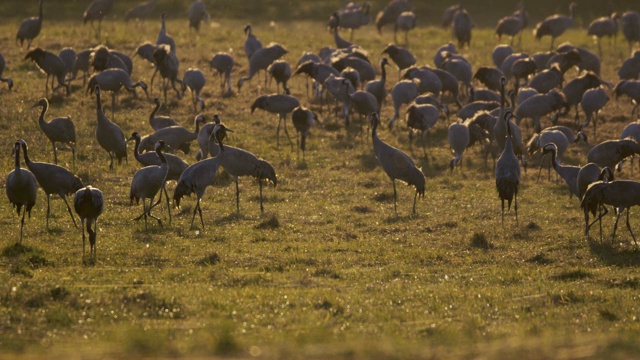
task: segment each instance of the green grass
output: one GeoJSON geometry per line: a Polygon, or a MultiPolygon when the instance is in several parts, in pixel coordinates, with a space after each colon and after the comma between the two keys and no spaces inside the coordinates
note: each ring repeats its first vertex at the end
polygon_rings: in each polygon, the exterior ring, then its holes
{"type": "MultiPolygon", "coordinates": [[[[235,214],[235,186],[227,177],[208,189],[202,203],[206,228],[189,227],[195,198],[184,199],[171,224],[159,229],[153,221],[148,230],[131,220],[141,212],[141,206],[129,207],[128,189],[137,164],[132,160],[108,172],[108,157],[95,141],[95,101],[75,84],[72,96],[53,95],[49,118],[70,115],[77,125],[79,148],[75,173],[105,193],[105,212],[98,222],[97,259],[95,266],[81,266],[81,231],[74,229],[61,200],[52,198],[51,231],[45,231],[45,198],[42,192],[26,226],[24,244],[18,247],[19,220],[7,201],[0,201],[0,228],[6,234],[0,244],[0,353],[13,357],[133,358],[148,357],[330,358],[353,359],[384,358],[627,358],[640,356],[638,301],[640,255],[626,229],[620,228],[614,243],[585,239],[578,200],[569,200],[566,187],[558,182],[536,181],[537,173],[532,167],[523,178],[519,202],[519,225],[510,210],[501,226],[499,202],[490,166],[486,167],[478,149],[468,149],[462,167],[450,173],[445,121],[436,125],[426,159],[418,147],[408,151],[406,125],[400,121],[393,132],[381,128],[379,137],[411,154],[427,177],[427,193],[411,216],[412,189],[399,185],[398,217],[393,214],[392,186],[373,155],[370,135],[354,126],[348,131],[328,113],[321,114],[322,125],[313,127],[304,164],[288,146],[275,147],[276,118],[264,112],[250,113],[249,105],[262,90],[262,74],[250,82],[235,97],[221,98],[216,76],[210,75],[204,91],[208,117],[217,112],[234,132],[226,142],[249,150],[273,163],[278,175],[278,187],[265,187],[265,215],[260,215],[257,183],[241,178],[241,215],[235,214]]],[[[33,65],[22,60],[26,52],[15,47],[13,38],[19,19],[0,25],[0,47],[7,62],[5,74],[17,83],[12,93],[0,85],[0,143],[5,147],[4,173],[12,169],[11,147],[16,138],[25,138],[35,161],[52,161],[51,147],[37,126],[38,110],[30,108],[43,94],[44,77],[33,65]]],[[[169,21],[168,29],[178,44],[182,72],[190,66],[208,70],[207,62],[216,51],[231,51],[236,58],[233,82],[247,72],[241,29],[246,21],[219,19],[193,40],[183,21],[169,21]]],[[[278,40],[290,50],[287,60],[294,65],[303,50],[316,50],[333,41],[320,22],[300,21],[258,25],[253,31],[265,43],[278,40]]],[[[96,44],[81,24],[70,21],[50,25],[33,44],[58,52],[65,45],[80,50],[96,44]]],[[[151,21],[142,26],[110,22],[103,29],[108,46],[132,54],[138,44],[156,38],[159,25],[151,21]]],[[[153,106],[150,99],[123,94],[114,120],[129,134],[133,131],[151,132],[146,120],[153,106]]],[[[449,31],[422,27],[411,35],[412,49],[420,63],[431,63],[435,49],[450,38],[449,31]]],[[[625,97],[608,105],[594,143],[617,136],[629,119],[630,103],[625,97]]],[[[478,29],[471,49],[462,51],[476,67],[490,62],[490,51],[497,44],[491,30],[478,29]]],[[[388,30],[380,38],[371,27],[356,31],[356,41],[368,49],[377,64],[382,47],[392,40],[388,30]]],[[[187,126],[195,115],[188,100],[177,101],[171,92],[165,112],[187,126]]],[[[603,60],[603,77],[613,82],[617,63],[626,56],[626,44],[621,44],[603,60]]],[[[569,164],[584,163],[589,145],[573,145],[564,157],[569,164]]],[[[573,31],[561,39],[594,49],[584,32],[573,31]]],[[[134,79],[150,80],[151,70],[146,63],[135,59],[134,79]]],[[[548,42],[535,43],[528,32],[523,40],[529,54],[546,49],[548,42]]],[[[307,104],[303,78],[291,81],[293,94],[307,104]]],[[[389,119],[393,111],[388,97],[380,118],[389,119]]],[[[60,152],[61,165],[71,166],[69,152],[60,152]]],[[[608,235],[613,221],[610,215],[603,222],[608,235]]],[[[154,212],[168,224],[164,207],[154,212]]],[[[634,208],[631,223],[637,229],[638,217],[634,208]]],[[[628,166],[620,177],[632,179],[628,166]]],[[[104,102],[110,117],[110,100],[104,102]]],[[[572,118],[560,122],[573,126],[572,118]]]]}

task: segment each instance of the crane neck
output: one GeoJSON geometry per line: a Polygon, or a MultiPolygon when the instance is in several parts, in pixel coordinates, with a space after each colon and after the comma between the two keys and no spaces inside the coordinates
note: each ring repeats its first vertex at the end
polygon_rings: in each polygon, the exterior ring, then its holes
{"type": "Polygon", "coordinates": [[[48,103],[45,103],[42,107],[41,113],[38,121],[41,126],[46,124],[46,122],[44,119],[46,114],[48,110],[48,103]]]}
{"type": "Polygon", "coordinates": [[[135,136],[134,139],[134,158],[138,161],[140,162],[139,155],[139,146],[141,141],[139,136],[135,136]]]}
{"type": "Polygon", "coordinates": [[[504,109],[505,107],[505,86],[501,81],[500,88],[500,105],[501,109],[504,109]]]}
{"type": "Polygon", "coordinates": [[[372,122],[372,138],[377,138],[377,128],[379,123],[379,119],[378,121],[377,119],[372,122]]]}
{"type": "MultiPolygon", "coordinates": [[[[166,166],[167,162],[167,161],[163,153],[162,152],[160,146],[157,150],[156,148],[156,153],[159,158],[161,162],[161,164],[166,166]]],[[[139,142],[138,143],[139,145],[139,142]]]]}
{"type": "Polygon", "coordinates": [[[20,147],[14,148],[15,150],[15,166],[16,174],[20,167],[20,147]]]}
{"type": "Polygon", "coordinates": [[[156,105],[149,117],[149,120],[152,120],[155,116],[157,112],[161,106],[161,102],[159,100],[156,104],[156,105]]]}
{"type": "Polygon", "coordinates": [[[552,149],[551,154],[551,160],[553,168],[557,171],[557,165],[558,167],[557,160],[557,149],[552,149]]]}
{"type": "Polygon", "coordinates": [[[23,151],[23,155],[26,163],[28,167],[32,163],[29,157],[28,152],[28,148],[26,144],[27,143],[22,142],[21,145],[23,151]]]}
{"type": "Polygon", "coordinates": [[[381,81],[384,85],[386,81],[386,71],[385,67],[387,64],[387,62],[382,62],[381,67],[381,81]]]}
{"type": "Polygon", "coordinates": [[[39,16],[38,21],[41,22],[42,22],[43,18],[43,2],[44,1],[40,0],[39,5],[39,16]]]}

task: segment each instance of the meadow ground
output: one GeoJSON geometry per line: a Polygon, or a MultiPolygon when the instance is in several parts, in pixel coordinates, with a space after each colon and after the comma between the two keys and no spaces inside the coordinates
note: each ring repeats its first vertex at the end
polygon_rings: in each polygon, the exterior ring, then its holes
{"type": "MultiPolygon", "coordinates": [[[[7,200],[0,201],[0,230],[5,234],[0,245],[0,352],[2,357],[119,358],[159,357],[318,358],[362,359],[367,358],[486,358],[501,359],[622,358],[639,357],[640,254],[623,225],[614,242],[585,238],[579,203],[560,181],[537,180],[537,169],[531,168],[522,179],[518,225],[511,210],[501,226],[500,207],[490,162],[486,165],[477,148],[468,149],[462,167],[450,173],[446,120],[437,124],[426,157],[418,147],[409,152],[406,125],[402,120],[393,132],[381,128],[379,137],[409,153],[427,177],[427,193],[418,203],[418,215],[410,215],[413,189],[399,185],[398,217],[393,213],[393,187],[374,156],[366,124],[347,129],[327,111],[319,115],[323,124],[313,127],[304,163],[288,145],[275,149],[276,116],[248,109],[253,99],[264,91],[260,74],[233,97],[221,97],[216,76],[209,71],[208,62],[216,51],[230,51],[236,59],[232,82],[248,72],[243,50],[242,21],[220,19],[195,37],[183,21],[168,21],[168,30],[176,39],[182,70],[198,66],[208,74],[204,95],[208,117],[217,112],[234,132],[226,142],[249,150],[272,163],[278,175],[278,186],[265,188],[265,215],[259,214],[257,182],[241,178],[241,214],[236,214],[233,181],[222,175],[202,199],[206,229],[189,227],[195,198],[185,199],[169,225],[164,206],[156,211],[166,224],[164,228],[132,221],[142,207],[129,205],[128,190],[137,165],[133,158],[108,172],[108,157],[95,140],[95,99],[74,83],[72,96],[53,95],[49,118],[69,115],[75,121],[79,140],[75,174],[105,193],[106,209],[98,223],[97,264],[82,266],[80,230],[74,228],[61,200],[53,198],[50,232],[45,230],[46,197],[40,192],[31,219],[26,222],[24,244],[18,247],[19,220],[7,200]]],[[[39,110],[31,107],[44,94],[44,77],[13,43],[17,20],[0,25],[0,48],[8,64],[5,74],[16,82],[14,91],[0,90],[0,144],[5,144],[4,174],[12,169],[11,147],[16,138],[25,138],[35,161],[53,161],[51,147],[37,125],[39,110]]],[[[314,51],[333,43],[322,22],[254,23],[254,32],[265,44],[277,40],[290,50],[285,59],[294,65],[304,49],[314,51]]],[[[590,144],[570,146],[564,162],[584,165],[588,149],[595,143],[617,137],[630,119],[631,102],[624,98],[608,103],[595,140],[589,128],[590,144]]],[[[143,25],[109,22],[103,27],[107,46],[132,55],[137,45],[156,38],[160,24],[150,20],[143,25]]],[[[50,23],[33,44],[56,52],[68,45],[80,50],[96,44],[78,22],[50,23]]],[[[150,132],[147,118],[153,102],[138,91],[138,99],[122,93],[114,119],[128,136],[132,131],[150,132]]],[[[411,48],[420,64],[431,64],[435,49],[450,39],[449,31],[424,26],[411,34],[411,48]]],[[[491,29],[477,29],[471,49],[461,51],[476,67],[490,63],[491,50],[497,43],[491,29]]],[[[380,38],[371,26],[356,32],[355,38],[378,63],[380,50],[393,39],[388,30],[380,38]]],[[[164,112],[188,127],[194,116],[188,97],[179,102],[171,92],[164,112]]],[[[615,69],[629,53],[621,40],[603,59],[603,78],[615,82],[615,69]]],[[[584,31],[575,30],[560,39],[596,50],[584,31]]],[[[148,81],[153,71],[146,62],[136,59],[132,78],[148,81]]],[[[548,42],[535,43],[528,31],[523,38],[524,50],[530,53],[547,49],[548,42]]],[[[308,105],[303,77],[291,80],[292,93],[308,105]]],[[[70,152],[59,152],[61,164],[71,168],[70,152]]],[[[388,97],[381,118],[389,119],[393,110],[388,97]]],[[[605,233],[610,234],[613,216],[604,219],[605,233]]],[[[632,175],[627,165],[619,177],[634,179],[632,175]]],[[[634,208],[630,224],[637,230],[638,218],[634,208]]],[[[560,122],[574,127],[572,116],[560,122]]],[[[398,73],[392,68],[388,77],[394,81],[398,73]]],[[[111,116],[109,96],[104,105],[111,116]]],[[[194,145],[187,161],[193,162],[194,145]]]]}

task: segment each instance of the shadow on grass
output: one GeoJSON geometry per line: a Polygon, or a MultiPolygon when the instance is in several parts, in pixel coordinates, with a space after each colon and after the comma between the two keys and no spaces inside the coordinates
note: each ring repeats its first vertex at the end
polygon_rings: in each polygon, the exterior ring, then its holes
{"type": "Polygon", "coordinates": [[[589,246],[591,251],[596,257],[606,265],[610,265],[630,267],[640,267],[640,252],[637,247],[627,248],[618,248],[606,241],[600,242],[589,239],[589,246]]]}
{"type": "Polygon", "coordinates": [[[2,256],[9,257],[17,257],[23,254],[35,252],[40,252],[36,249],[19,243],[15,243],[15,244],[4,247],[1,252],[2,256]]]}
{"type": "Polygon", "coordinates": [[[246,219],[245,216],[240,213],[234,212],[224,217],[220,218],[219,218],[215,220],[215,224],[218,226],[227,224],[235,222],[237,220],[242,220],[246,219]]]}

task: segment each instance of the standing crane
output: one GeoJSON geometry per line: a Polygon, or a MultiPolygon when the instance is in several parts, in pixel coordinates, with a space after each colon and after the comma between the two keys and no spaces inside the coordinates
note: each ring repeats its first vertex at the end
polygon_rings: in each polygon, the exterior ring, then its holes
{"type": "Polygon", "coordinates": [[[93,21],[98,20],[98,25],[97,36],[99,42],[101,38],[101,23],[103,19],[111,10],[116,0],[93,0],[89,5],[83,14],[83,23],[91,22],[93,25],[93,21]]]}
{"type": "Polygon", "coordinates": [[[511,126],[509,126],[510,120],[514,115],[508,110],[502,119],[497,121],[504,121],[507,129],[507,135],[504,149],[496,164],[495,171],[496,186],[501,200],[502,208],[502,223],[504,226],[504,203],[507,199],[509,210],[512,202],[515,196],[515,203],[514,208],[516,216],[516,224],[518,221],[517,208],[517,196],[520,179],[520,165],[514,151],[514,148],[512,143],[511,126]]]}
{"type": "Polygon", "coordinates": [[[397,194],[395,180],[398,179],[404,181],[409,185],[415,187],[416,191],[414,198],[413,209],[413,214],[416,214],[416,201],[418,196],[423,197],[425,190],[425,177],[421,170],[418,168],[410,157],[400,150],[384,142],[378,137],[377,130],[380,121],[378,113],[373,112],[370,117],[372,125],[372,138],[374,151],[375,155],[383,169],[392,181],[394,190],[394,211],[397,217],[397,194]]]}
{"type": "Polygon", "coordinates": [[[9,200],[12,205],[16,210],[19,217],[22,209],[21,227],[20,230],[20,245],[22,242],[24,222],[26,213],[31,214],[31,210],[35,204],[37,195],[37,182],[35,176],[28,170],[20,167],[20,151],[21,145],[19,141],[15,141],[13,150],[15,157],[15,168],[8,174],[6,181],[6,193],[9,200]]]}
{"type": "Polygon", "coordinates": [[[200,93],[206,82],[205,76],[203,72],[196,68],[189,68],[184,74],[181,85],[182,95],[180,96],[184,97],[184,93],[188,87],[191,91],[193,107],[194,107],[194,112],[197,112],[197,105],[199,104],[202,112],[205,108],[204,100],[200,97],[200,93]]]}
{"type": "MultiPolygon", "coordinates": [[[[133,220],[137,221],[144,217],[145,223],[145,230],[147,230],[147,216],[157,220],[160,227],[162,227],[162,223],[161,219],[151,214],[151,211],[154,206],[153,200],[158,192],[166,191],[165,186],[168,169],[167,161],[162,152],[164,145],[164,141],[160,140],[155,145],[155,151],[162,165],[150,165],[138,170],[134,175],[131,183],[130,194],[130,206],[135,201],[137,205],[141,198],[143,205],[143,213],[133,220]],[[146,206],[146,199],[149,198],[149,207],[146,206]]],[[[169,216],[171,219],[170,208],[168,205],[169,216]]],[[[159,201],[156,205],[160,203],[159,201]]]]}
{"type": "Polygon", "coordinates": [[[16,37],[16,43],[20,40],[20,46],[22,47],[24,41],[27,40],[27,49],[29,49],[33,39],[38,36],[41,30],[43,18],[43,0],[39,0],[39,17],[32,17],[24,19],[20,25],[16,37]]]}
{"type": "Polygon", "coordinates": [[[103,213],[104,207],[104,198],[102,192],[98,189],[89,185],[77,191],[74,196],[74,209],[80,218],[81,222],[83,241],[83,262],[84,264],[85,252],[85,239],[84,226],[86,220],[86,228],[89,235],[90,251],[90,257],[95,263],[96,253],[96,241],[97,219],[103,213]]]}
{"type": "Polygon", "coordinates": [[[173,198],[175,205],[179,208],[181,198],[195,192],[197,199],[196,205],[194,208],[191,226],[192,228],[196,213],[198,211],[203,229],[205,228],[200,203],[202,198],[207,187],[212,184],[225,153],[225,148],[221,140],[227,132],[233,132],[222,124],[219,124],[210,135],[216,139],[220,147],[220,151],[216,157],[204,159],[190,166],[182,173],[175,189],[173,198]]]}
{"type": "MultiPolygon", "coordinates": [[[[306,139],[309,134],[309,132],[314,120],[319,121],[317,116],[314,112],[309,109],[299,106],[293,110],[292,115],[292,122],[296,131],[296,132],[300,134],[300,139],[298,142],[298,137],[296,137],[297,146],[303,153],[303,162],[305,158],[306,143],[306,139]]],[[[298,150],[296,155],[299,156],[298,150]]]]}
{"type": "Polygon", "coordinates": [[[123,158],[127,159],[126,141],[125,138],[124,133],[119,126],[106,117],[102,108],[100,93],[100,87],[96,85],[95,90],[97,104],[96,108],[97,120],[96,136],[100,146],[109,153],[110,159],[109,169],[113,170],[113,165],[114,155],[117,159],[119,165],[123,158]]]}
{"type": "Polygon", "coordinates": [[[53,53],[42,49],[38,47],[28,52],[24,59],[30,59],[35,62],[40,70],[48,76],[45,83],[45,96],[48,96],[48,82],[50,77],[52,77],[51,87],[53,92],[63,85],[67,91],[68,96],[70,92],[69,84],[65,82],[66,70],[66,66],[60,57],[53,53]],[[52,82],[57,79],[59,85],[55,89],[52,82]]]}
{"type": "Polygon", "coordinates": [[[45,193],[47,197],[46,229],[48,230],[49,217],[50,213],[50,195],[55,194],[62,198],[73,221],[75,227],[78,228],[67,200],[67,196],[74,193],[84,186],[79,178],[63,167],[54,164],[39,162],[32,162],[28,155],[28,148],[26,142],[21,139],[19,141],[21,145],[25,162],[27,166],[34,176],[45,193]]]}
{"type": "Polygon", "coordinates": [[[263,95],[256,98],[251,106],[251,113],[253,113],[256,108],[265,110],[269,112],[278,114],[279,118],[277,129],[277,145],[279,148],[279,134],[281,122],[284,122],[284,130],[289,140],[291,146],[294,146],[290,138],[286,125],[286,115],[291,112],[297,107],[300,106],[299,100],[290,95],[282,94],[272,94],[270,95],[263,95]]]}
{"type": "Polygon", "coordinates": [[[42,109],[38,122],[40,127],[52,144],[54,155],[54,163],[57,164],[57,157],[56,142],[65,143],[71,148],[72,154],[72,159],[73,167],[75,167],[75,151],[76,135],[75,126],[70,117],[66,117],[56,118],[48,122],[47,123],[44,119],[49,107],[49,103],[46,98],[42,98],[33,106],[34,108],[40,106],[42,109]]]}
{"type": "Polygon", "coordinates": [[[246,41],[245,39],[244,47],[245,53],[249,61],[250,61],[253,54],[258,50],[263,48],[263,44],[252,32],[252,26],[248,23],[244,28],[244,32],[246,36],[246,41]]]}
{"type": "Polygon", "coordinates": [[[8,85],[9,90],[11,90],[13,86],[13,81],[11,78],[5,77],[4,78],[3,74],[6,64],[5,60],[2,54],[0,52],[0,81],[2,82],[6,82],[8,85]]]}
{"type": "Polygon", "coordinates": [[[574,21],[575,10],[577,7],[577,2],[572,2],[569,7],[570,12],[569,16],[557,14],[552,15],[546,18],[541,22],[537,24],[534,33],[536,40],[538,40],[545,36],[551,36],[550,50],[553,50],[555,39],[563,34],[567,29],[573,25],[574,21]]]}
{"type": "Polygon", "coordinates": [[[200,24],[203,20],[209,23],[210,19],[210,16],[206,9],[206,4],[201,0],[196,0],[189,6],[188,13],[189,27],[193,28],[198,32],[200,28],[200,24]]]}

